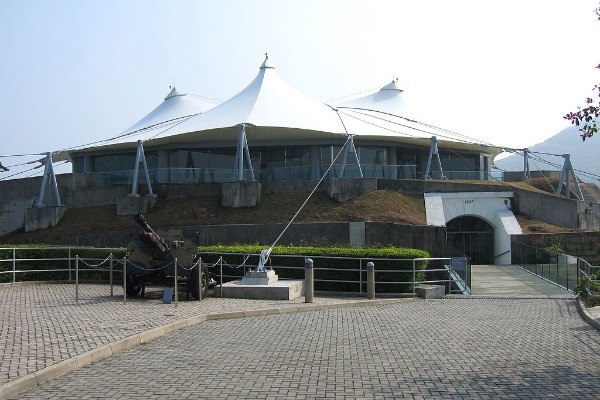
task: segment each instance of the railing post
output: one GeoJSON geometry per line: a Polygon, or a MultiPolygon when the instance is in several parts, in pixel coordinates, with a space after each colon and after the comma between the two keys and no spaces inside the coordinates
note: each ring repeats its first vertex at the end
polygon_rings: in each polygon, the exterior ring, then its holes
{"type": "Polygon", "coordinates": [[[123,303],[125,304],[127,300],[127,276],[126,269],[127,271],[126,262],[127,261],[126,257],[123,257],[123,303]]]}
{"type": "MultiPolygon", "coordinates": [[[[197,281],[198,287],[199,296],[198,300],[201,301],[202,301],[202,265],[201,256],[197,264],[198,272],[198,283],[197,281]]],[[[207,286],[208,284],[208,276],[206,277],[207,281],[207,286]]]]}
{"type": "Polygon", "coordinates": [[[557,253],[555,257],[556,259],[556,283],[559,284],[560,284],[560,276],[559,260],[559,256],[557,253]]]}
{"type": "Polygon", "coordinates": [[[414,295],[416,292],[416,259],[413,259],[412,272],[412,291],[414,295]]]}
{"type": "Polygon", "coordinates": [[[178,305],[178,284],[177,280],[178,274],[178,262],[176,257],[174,260],[174,285],[175,307],[179,306],[178,305]]]}
{"type": "Polygon", "coordinates": [[[16,281],[16,248],[13,248],[12,255],[13,256],[12,263],[12,282],[15,283],[16,281]]]}
{"type": "Polygon", "coordinates": [[[362,264],[363,260],[361,257],[359,264],[359,293],[362,294],[362,282],[363,284],[362,277],[362,264]]]}
{"type": "Polygon", "coordinates": [[[113,255],[112,251],[109,255],[109,278],[110,288],[110,292],[111,298],[113,295],[113,255]]]}
{"type": "Polygon", "coordinates": [[[75,289],[76,287],[75,293],[76,301],[80,300],[79,299],[79,257],[80,256],[76,255],[75,264],[75,289]]]}
{"type": "Polygon", "coordinates": [[[69,246],[68,251],[68,280],[71,281],[72,281],[72,276],[71,259],[72,259],[71,254],[71,249],[69,246]]]}
{"type": "Polygon", "coordinates": [[[221,255],[219,259],[220,269],[220,297],[223,298],[223,258],[221,255]]]}
{"type": "Polygon", "coordinates": [[[375,299],[375,276],[374,263],[372,262],[368,262],[367,265],[367,298],[371,300],[375,299]]]}
{"type": "Polygon", "coordinates": [[[305,303],[313,303],[314,299],[314,270],[313,265],[314,267],[313,261],[310,257],[305,260],[305,283],[304,281],[305,289],[305,303]]]}

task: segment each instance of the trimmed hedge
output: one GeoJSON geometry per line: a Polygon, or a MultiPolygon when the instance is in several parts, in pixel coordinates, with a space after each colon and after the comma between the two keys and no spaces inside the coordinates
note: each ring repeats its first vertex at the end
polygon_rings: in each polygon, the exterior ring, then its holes
{"type": "MultiPolygon", "coordinates": [[[[269,264],[282,279],[304,279],[304,257],[311,257],[314,263],[315,273],[315,289],[325,291],[366,292],[366,266],[368,261],[374,262],[376,274],[376,291],[380,293],[412,293],[413,269],[413,258],[429,258],[429,253],[424,250],[392,247],[365,247],[361,248],[345,247],[297,247],[275,246],[271,254],[269,264]]],[[[235,246],[203,246],[199,248],[203,261],[209,264],[217,263],[221,255],[224,259],[223,276],[225,281],[241,278],[245,270],[237,266],[243,264],[249,268],[253,268],[258,264],[259,254],[265,247],[254,245],[239,245],[235,246]]],[[[416,262],[416,273],[414,278],[417,282],[425,280],[425,272],[428,262],[423,260],[416,262]]],[[[210,272],[216,276],[220,275],[219,267],[215,265],[210,272]]]]}
{"type": "MultiPolygon", "coordinates": [[[[304,279],[304,257],[310,257],[314,260],[316,290],[348,292],[366,292],[366,266],[368,261],[374,262],[376,273],[376,292],[381,293],[412,293],[413,267],[413,258],[429,258],[429,253],[423,250],[392,247],[329,247],[275,246],[272,252],[269,263],[281,279],[304,279]]],[[[16,267],[17,271],[45,271],[16,273],[16,281],[69,280],[69,270],[71,271],[70,278],[75,280],[75,256],[80,256],[80,280],[106,280],[109,274],[98,269],[109,269],[108,261],[98,267],[112,252],[115,258],[115,267],[125,254],[125,248],[103,249],[84,247],[22,246],[0,247],[0,270],[8,272],[0,275],[0,283],[12,282],[12,249],[16,248],[16,258],[22,260],[17,262],[16,267]]],[[[235,245],[231,246],[202,246],[198,249],[204,262],[210,264],[216,263],[222,255],[224,261],[223,282],[241,278],[244,273],[244,268],[238,266],[243,263],[248,269],[257,267],[260,252],[266,247],[255,245],[235,245]]],[[[417,282],[424,280],[428,261],[417,261],[415,278],[417,282]]],[[[218,279],[220,274],[220,268],[216,266],[210,269],[211,274],[218,279]]]]}

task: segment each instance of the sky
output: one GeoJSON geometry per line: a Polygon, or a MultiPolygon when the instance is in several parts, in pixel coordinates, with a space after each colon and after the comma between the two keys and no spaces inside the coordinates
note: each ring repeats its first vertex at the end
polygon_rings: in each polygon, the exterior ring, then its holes
{"type": "MultiPolygon", "coordinates": [[[[44,153],[78,146],[118,135],[159,105],[174,84],[180,91],[224,101],[246,87],[257,74],[266,52],[284,81],[313,98],[325,102],[379,88],[397,78],[415,119],[499,146],[521,149],[542,142],[570,125],[562,116],[582,106],[600,77],[600,25],[594,12],[599,0],[507,0],[500,2],[473,0],[366,0],[205,0],[201,1],[165,0],[0,0],[0,156],[44,153]]],[[[1,157],[0,162],[17,172],[16,164],[33,159],[24,157],[1,157]]],[[[13,172],[0,172],[1,180],[13,172]]]]}

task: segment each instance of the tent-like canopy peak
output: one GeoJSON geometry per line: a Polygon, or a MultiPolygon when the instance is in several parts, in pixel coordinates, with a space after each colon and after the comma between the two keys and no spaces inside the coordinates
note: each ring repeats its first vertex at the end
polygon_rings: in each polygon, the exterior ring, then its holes
{"type": "Polygon", "coordinates": [[[188,93],[182,93],[177,91],[175,87],[173,87],[169,94],[163,99],[166,100],[173,97],[178,96],[184,96],[188,93]]]}
{"type": "Polygon", "coordinates": [[[261,66],[260,69],[271,68],[275,68],[269,60],[268,55],[269,54],[265,53],[265,60],[261,66]]]}
{"type": "Polygon", "coordinates": [[[397,78],[393,80],[392,81],[392,82],[386,85],[379,90],[395,90],[400,92],[404,92],[403,91],[398,84],[398,80],[397,78]]]}

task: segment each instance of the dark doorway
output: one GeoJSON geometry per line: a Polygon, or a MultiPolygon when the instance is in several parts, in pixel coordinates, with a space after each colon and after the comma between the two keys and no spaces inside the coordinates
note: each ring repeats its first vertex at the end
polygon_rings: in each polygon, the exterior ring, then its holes
{"type": "Polygon", "coordinates": [[[469,216],[464,216],[453,219],[446,224],[447,230],[447,242],[471,258],[471,264],[494,264],[494,230],[492,226],[480,218],[469,216]]]}

